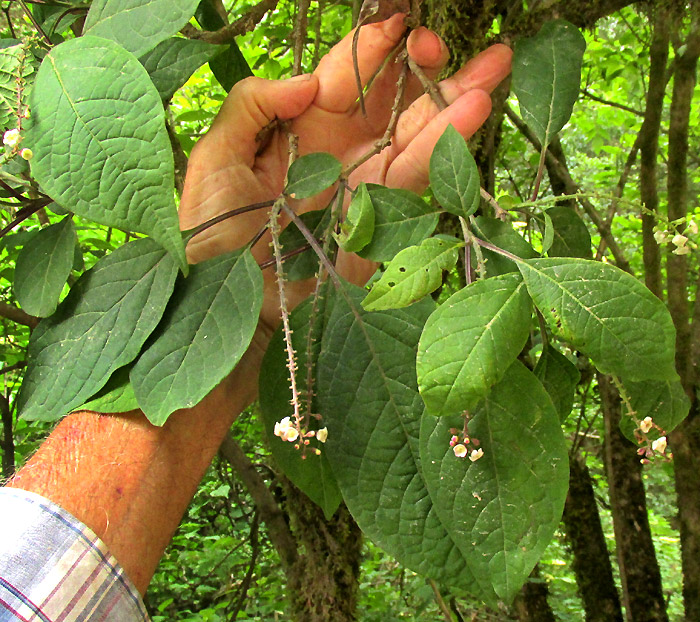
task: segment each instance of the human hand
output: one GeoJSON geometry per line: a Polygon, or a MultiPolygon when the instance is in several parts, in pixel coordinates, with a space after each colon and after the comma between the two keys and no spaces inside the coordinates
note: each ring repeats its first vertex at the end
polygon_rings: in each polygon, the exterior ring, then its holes
{"type": "MultiPolygon", "coordinates": [[[[351,51],[352,33],[326,54],[313,74],[284,81],[268,81],[257,78],[247,79],[235,85],[210,130],[192,152],[180,209],[181,227],[187,230],[231,209],[276,198],[282,191],[288,163],[288,138],[277,130],[261,154],[257,137],[274,119],[291,120],[291,131],[299,137],[299,155],[322,150],[331,153],[347,166],[369,151],[386,130],[395,96],[400,63],[389,63],[378,75],[365,97],[367,118],[359,110],[351,51]]],[[[412,75],[406,85],[404,104],[391,145],[356,169],[348,180],[352,188],[361,180],[421,192],[428,184],[428,163],[434,145],[449,123],[468,139],[486,119],[492,107],[488,93],[509,73],[511,53],[507,46],[497,45],[477,56],[453,76],[438,85],[449,107],[441,112],[412,75]]],[[[269,218],[263,209],[231,218],[194,237],[187,249],[190,261],[198,262],[245,245],[261,228],[269,218]]],[[[385,22],[364,26],[359,37],[358,62],[363,84],[380,68],[387,55],[397,46],[405,30],[403,15],[396,15],[385,22]]],[[[432,32],[422,27],[412,32],[407,41],[408,55],[433,79],[443,68],[449,55],[443,42],[432,32]]],[[[374,265],[352,254],[340,254],[338,262],[339,273],[352,282],[362,283],[374,272],[374,265]]],[[[260,320],[270,329],[279,322],[279,304],[272,271],[265,271],[265,299],[260,320]]],[[[312,285],[307,281],[287,284],[290,309],[310,293],[312,285]]],[[[325,207],[331,194],[323,193],[304,202],[293,202],[297,213],[325,207]]],[[[270,256],[266,237],[253,251],[258,262],[270,256]]]]}

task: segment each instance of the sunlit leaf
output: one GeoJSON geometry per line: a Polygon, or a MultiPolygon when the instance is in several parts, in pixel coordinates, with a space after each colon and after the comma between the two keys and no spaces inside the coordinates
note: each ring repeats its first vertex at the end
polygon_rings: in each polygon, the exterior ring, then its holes
{"type": "Polygon", "coordinates": [[[358,252],[370,242],[373,236],[375,220],[374,207],[365,183],[360,183],[350,204],[341,227],[340,232],[336,239],[340,247],[347,252],[358,252]]]}

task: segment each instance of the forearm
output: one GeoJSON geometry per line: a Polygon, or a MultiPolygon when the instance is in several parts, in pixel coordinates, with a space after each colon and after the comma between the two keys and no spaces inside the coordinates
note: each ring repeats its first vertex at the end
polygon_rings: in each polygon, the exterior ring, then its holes
{"type": "Polygon", "coordinates": [[[18,473],[8,485],[37,493],[55,502],[91,528],[106,543],[138,590],[143,594],[162,555],[181,519],[201,479],[234,419],[255,398],[260,355],[257,349],[246,354],[236,370],[196,407],[174,413],[163,427],[152,426],[139,411],[116,416],[106,416],[88,412],[74,413],[64,419],[32,458],[18,473]]]}

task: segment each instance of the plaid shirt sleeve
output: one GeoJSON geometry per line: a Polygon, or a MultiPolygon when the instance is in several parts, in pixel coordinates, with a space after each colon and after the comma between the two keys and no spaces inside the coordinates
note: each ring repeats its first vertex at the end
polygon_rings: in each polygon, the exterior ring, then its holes
{"type": "Polygon", "coordinates": [[[148,616],[140,596],[114,558],[94,533],[67,512],[41,496],[18,489],[0,488],[0,622],[20,621],[27,622],[148,622],[148,616]]]}

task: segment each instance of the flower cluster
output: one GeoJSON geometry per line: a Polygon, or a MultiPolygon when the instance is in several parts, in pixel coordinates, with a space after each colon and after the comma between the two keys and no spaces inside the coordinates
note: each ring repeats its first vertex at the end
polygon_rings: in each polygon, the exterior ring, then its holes
{"type": "MultiPolygon", "coordinates": [[[[6,131],[3,136],[3,144],[11,151],[15,151],[22,140],[22,137],[19,129],[12,129],[6,131]]],[[[34,155],[32,150],[28,148],[24,148],[20,152],[21,157],[26,160],[30,160],[34,155]]]]}
{"type": "MultiPolygon", "coordinates": [[[[274,434],[284,441],[295,443],[295,449],[306,448],[310,443],[310,439],[315,437],[320,443],[325,443],[328,437],[328,431],[326,427],[320,429],[315,431],[313,430],[305,432],[288,416],[275,423],[274,430],[274,434]]],[[[321,450],[317,448],[313,448],[313,452],[317,455],[321,455],[321,450]]],[[[306,458],[304,453],[301,458],[306,458]]]]}
{"type": "Polygon", "coordinates": [[[697,244],[688,237],[685,233],[695,236],[699,233],[699,229],[697,222],[691,218],[686,223],[684,218],[679,222],[670,223],[669,229],[664,228],[660,225],[655,226],[654,238],[659,245],[667,244],[671,244],[675,247],[672,252],[677,255],[686,255],[690,254],[692,250],[697,248],[697,244]],[[686,224],[683,233],[679,232],[677,226],[682,224],[686,224]]]}
{"type": "Polygon", "coordinates": [[[460,458],[469,457],[470,461],[475,462],[485,455],[483,449],[478,447],[480,443],[479,440],[466,434],[461,438],[457,434],[457,430],[453,429],[450,431],[452,435],[449,445],[453,450],[456,457],[460,458]],[[475,448],[470,451],[467,445],[471,444],[475,448]]]}
{"type": "Polygon", "coordinates": [[[636,452],[642,457],[640,461],[644,464],[649,463],[651,459],[657,455],[661,455],[667,457],[672,457],[670,453],[666,454],[667,446],[667,439],[666,432],[653,421],[652,417],[648,416],[638,423],[638,427],[635,431],[635,437],[640,446],[636,452]],[[657,430],[660,436],[651,442],[647,435],[653,429],[657,430]]]}

